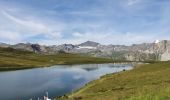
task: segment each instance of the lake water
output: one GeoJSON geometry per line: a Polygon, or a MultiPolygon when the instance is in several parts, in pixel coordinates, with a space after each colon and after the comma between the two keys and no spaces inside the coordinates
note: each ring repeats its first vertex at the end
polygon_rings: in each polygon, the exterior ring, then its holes
{"type": "Polygon", "coordinates": [[[70,92],[80,88],[90,81],[100,78],[100,76],[110,73],[113,73],[118,72],[124,70],[124,69],[129,70],[133,68],[133,64],[87,64],[83,65],[58,65],[50,67],[43,68],[39,68],[23,70],[14,71],[0,72],[0,100],[30,100],[31,97],[33,100],[37,100],[37,98],[43,99],[43,96],[46,95],[46,91],[48,91],[49,97],[49,98],[53,98],[57,96],[63,95],[70,92]]]}

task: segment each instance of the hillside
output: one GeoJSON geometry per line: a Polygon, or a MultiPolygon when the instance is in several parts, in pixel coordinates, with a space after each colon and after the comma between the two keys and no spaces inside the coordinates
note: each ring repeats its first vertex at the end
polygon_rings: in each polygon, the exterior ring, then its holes
{"type": "Polygon", "coordinates": [[[17,50],[10,48],[0,48],[0,70],[7,70],[20,69],[29,68],[40,67],[49,66],[57,64],[77,64],[94,63],[102,63],[111,62],[113,61],[109,59],[99,58],[92,57],[79,55],[75,54],[63,53],[59,53],[52,55],[46,55],[38,53],[31,52],[29,51],[25,51],[17,50]]]}
{"type": "Polygon", "coordinates": [[[158,63],[150,64],[146,64],[138,66],[134,69],[130,71],[126,71],[114,74],[112,74],[106,75],[97,80],[91,82],[72,94],[69,95],[62,98],[57,98],[57,100],[105,100],[170,100],[170,72],[169,74],[170,68],[170,62],[160,62],[158,63]]]}

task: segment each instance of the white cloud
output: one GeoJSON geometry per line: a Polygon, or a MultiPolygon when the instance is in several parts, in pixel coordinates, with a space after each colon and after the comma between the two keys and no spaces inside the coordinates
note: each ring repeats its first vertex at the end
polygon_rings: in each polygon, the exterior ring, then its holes
{"type": "Polygon", "coordinates": [[[50,32],[48,36],[47,34],[46,37],[55,39],[58,38],[62,38],[62,36],[61,32],[51,32],[51,34],[50,32]]]}
{"type": "MultiPolygon", "coordinates": [[[[71,35],[74,37],[67,39],[69,38],[63,38],[62,35],[63,35],[60,29],[58,32],[57,28],[61,28],[56,26],[45,24],[47,23],[42,23],[32,20],[34,19],[25,20],[18,18],[15,17],[6,12],[3,11],[3,15],[4,15],[9,19],[14,22],[16,26],[19,25],[16,30],[11,30],[7,31],[7,30],[1,31],[0,32],[0,39],[4,39],[12,41],[24,41],[24,39],[38,35],[43,35],[47,38],[44,40],[40,39],[39,41],[35,41],[41,44],[51,45],[56,44],[62,44],[67,43],[78,44],[89,40],[98,42],[104,44],[129,44],[136,43],[149,42],[154,41],[155,38],[158,38],[157,35],[153,36],[154,35],[149,35],[145,36],[146,32],[145,34],[128,32],[126,33],[114,32],[113,29],[106,33],[103,32],[107,32],[105,30],[100,32],[98,31],[101,31],[94,28],[92,28],[96,30],[95,31],[91,31],[84,33],[76,32],[68,34],[69,35],[73,34],[71,35]],[[4,33],[6,34],[3,34],[4,33]]],[[[6,26],[7,28],[8,29],[10,27],[6,26]]],[[[64,29],[62,26],[61,29],[63,28],[64,31],[64,29]]],[[[31,43],[31,40],[30,41],[31,43]]]]}
{"type": "Polygon", "coordinates": [[[165,39],[158,36],[160,35],[153,35],[148,33],[147,36],[145,34],[139,33],[134,33],[130,32],[124,33],[104,33],[106,34],[102,33],[84,33],[76,32],[72,34],[73,36],[73,38],[65,39],[67,38],[61,38],[57,39],[53,38],[54,39],[49,39],[37,41],[37,43],[44,45],[53,45],[66,44],[64,43],[69,44],[79,44],[83,42],[88,41],[88,40],[98,42],[102,44],[115,44],[115,45],[119,44],[124,45],[128,45],[142,43],[146,43],[155,41],[157,39],[165,39]]]}
{"type": "Polygon", "coordinates": [[[134,43],[150,42],[151,42],[158,36],[154,35],[156,36],[150,35],[148,33],[147,37],[146,35],[141,33],[136,33],[129,32],[125,33],[102,33],[104,34],[100,33],[102,34],[96,33],[86,33],[79,37],[76,38],[79,38],[81,41],[81,39],[85,41],[90,40],[98,42],[105,44],[124,44],[128,45],[134,43]]]}
{"type": "Polygon", "coordinates": [[[12,32],[4,30],[0,30],[0,40],[5,40],[3,41],[10,40],[9,42],[12,43],[12,41],[17,41],[17,42],[21,41],[21,37],[19,33],[15,32],[12,32]]]}
{"type": "Polygon", "coordinates": [[[4,11],[2,11],[3,15],[4,15],[8,18],[14,22],[17,22],[15,23],[23,26],[21,27],[25,27],[28,28],[33,31],[38,32],[43,32],[44,33],[49,32],[48,26],[47,28],[44,24],[40,23],[30,20],[22,20],[11,15],[4,11]]]}
{"type": "Polygon", "coordinates": [[[131,6],[139,2],[141,0],[127,0],[127,5],[130,6],[131,6]]]}
{"type": "Polygon", "coordinates": [[[84,35],[79,32],[75,32],[74,34],[73,32],[73,36],[78,37],[82,37],[84,35]]]}
{"type": "Polygon", "coordinates": [[[6,18],[5,20],[1,19],[0,20],[3,20],[3,23],[1,23],[0,32],[0,39],[2,40],[6,40],[16,42],[18,42],[18,40],[25,42],[26,39],[30,37],[33,37],[37,35],[45,35],[43,36],[49,39],[57,39],[62,37],[61,31],[63,26],[59,27],[56,25],[50,25],[44,22],[41,22],[37,20],[25,17],[22,17],[26,19],[24,19],[18,18],[12,15],[5,11],[0,11],[0,14],[6,18]]]}
{"type": "Polygon", "coordinates": [[[146,37],[145,34],[139,33],[133,33],[129,32],[125,33],[104,33],[106,34],[102,33],[84,33],[76,32],[72,34],[73,36],[73,38],[67,39],[62,38],[56,41],[55,39],[53,40],[43,40],[40,42],[39,43],[48,45],[53,44],[62,44],[67,43],[78,44],[89,40],[92,41],[98,42],[102,44],[121,44],[130,45],[134,43],[134,44],[138,43],[149,42],[153,42],[157,37],[158,39],[157,35],[153,36],[154,35],[149,35],[149,33],[146,37]]]}
{"type": "MultiPolygon", "coordinates": [[[[77,44],[89,40],[99,42],[103,44],[128,44],[146,42],[151,42],[155,39],[170,39],[168,34],[170,30],[168,26],[169,26],[169,3],[166,4],[160,1],[155,4],[153,1],[155,0],[123,0],[119,1],[109,0],[100,2],[95,5],[87,7],[90,9],[84,9],[84,7],[80,8],[79,10],[75,9],[65,10],[55,9],[54,10],[48,9],[44,9],[38,6],[37,7],[31,6],[25,6],[26,4],[21,5],[20,3],[16,5],[11,6],[1,3],[0,15],[0,40],[6,40],[15,42],[19,40],[19,41],[24,42],[26,41],[31,42],[38,42],[42,44],[50,44],[48,45],[57,44],[70,43],[77,44]],[[149,12],[151,11],[150,7],[160,7],[160,11],[154,10],[156,11],[149,12]],[[37,10],[31,10],[34,8],[37,10]]],[[[72,8],[72,6],[68,6],[68,8],[72,8]]],[[[63,6],[57,6],[58,8],[63,6]]]]}

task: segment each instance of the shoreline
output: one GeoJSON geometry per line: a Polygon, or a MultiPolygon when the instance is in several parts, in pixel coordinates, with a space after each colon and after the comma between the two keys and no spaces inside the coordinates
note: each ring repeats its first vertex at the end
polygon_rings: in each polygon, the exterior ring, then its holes
{"type": "MultiPolygon", "coordinates": [[[[85,84],[81,87],[80,88],[75,90],[71,93],[65,94],[63,96],[59,96],[55,98],[52,99],[56,100],[54,99],[58,100],[62,99],[61,100],[65,99],[63,100],[67,99],[76,100],[76,99],[81,100],[81,98],[77,97],[79,98],[74,98],[74,94],[75,95],[80,92],[84,90],[86,88],[88,88],[88,85],[91,85],[95,83],[96,81],[101,80],[105,77],[107,77],[109,75],[120,74],[121,72],[130,71],[136,68],[136,66],[140,65],[142,64],[135,64],[132,69],[128,70],[123,70],[119,72],[112,73],[103,75],[101,76],[97,79],[91,81],[85,84]]],[[[124,63],[134,63],[130,61],[131,62],[123,62],[124,63]]],[[[122,64],[122,62],[118,62],[116,63],[120,64],[118,63],[122,64]]],[[[136,63],[140,63],[142,62],[138,62],[136,63]]],[[[143,62],[142,65],[144,64],[143,62]]]]}
{"type": "MultiPolygon", "coordinates": [[[[83,100],[96,99],[113,98],[113,96],[115,100],[120,99],[126,99],[128,98],[128,100],[136,100],[136,98],[140,98],[142,95],[142,98],[149,98],[146,94],[150,94],[148,95],[152,97],[151,98],[155,98],[155,96],[158,96],[160,99],[162,96],[162,91],[165,95],[169,96],[170,94],[169,95],[170,92],[166,93],[166,91],[170,91],[170,85],[165,83],[170,79],[166,76],[170,74],[169,73],[170,67],[169,68],[170,62],[170,61],[165,61],[167,62],[162,62],[147,64],[145,64],[134,66],[133,70],[123,71],[116,73],[109,74],[102,76],[98,79],[92,81],[86,84],[79,89],[74,91],[73,93],[66,94],[63,96],[57,97],[56,96],[57,100],[67,100],[78,99],[83,100]],[[163,84],[166,89],[162,88],[162,86],[163,84]],[[163,83],[159,83],[159,81],[163,81],[163,83]],[[154,83],[158,83],[154,85],[151,84],[154,83]],[[158,77],[163,77],[158,79],[157,80],[158,77]],[[128,93],[131,93],[131,92],[133,93],[128,95],[128,93]],[[139,78],[139,77],[143,77],[144,78],[139,78]],[[133,99],[129,99],[130,98],[135,98],[133,99]],[[149,77],[149,81],[148,79],[149,77]],[[147,85],[147,89],[146,87],[147,85]]],[[[137,99],[140,100],[144,100],[142,99],[137,99]]]]}
{"type": "MultiPolygon", "coordinates": [[[[67,65],[84,64],[89,64],[106,63],[112,63],[129,62],[135,62],[133,61],[119,60],[115,60],[107,58],[102,58],[89,56],[78,54],[62,53],[51,55],[45,55],[32,52],[16,50],[11,48],[0,48],[0,71],[16,70],[25,69],[33,68],[48,67],[54,65],[67,65]]],[[[147,61],[150,62],[154,62],[152,61],[147,61]]],[[[143,61],[139,61],[137,62],[141,62],[143,61]]]]}
{"type": "Polygon", "coordinates": [[[30,69],[37,68],[50,67],[56,65],[78,65],[91,64],[101,64],[114,63],[131,63],[131,61],[114,61],[116,62],[111,61],[108,61],[104,62],[94,62],[86,63],[88,62],[84,63],[74,63],[70,64],[72,63],[57,64],[51,64],[43,66],[34,66],[30,67],[32,66],[25,67],[24,65],[20,66],[12,67],[0,67],[0,72],[5,71],[12,71],[19,70],[30,69]]]}

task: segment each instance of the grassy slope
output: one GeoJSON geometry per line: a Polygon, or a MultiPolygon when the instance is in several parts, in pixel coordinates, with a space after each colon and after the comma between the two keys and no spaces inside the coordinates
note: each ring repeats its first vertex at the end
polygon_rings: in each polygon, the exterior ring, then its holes
{"type": "Polygon", "coordinates": [[[83,56],[78,55],[74,54],[65,54],[65,53],[53,55],[48,55],[38,54],[31,52],[15,50],[10,48],[0,48],[0,70],[10,70],[17,69],[30,68],[37,67],[48,66],[56,64],[74,64],[91,63],[101,63],[110,62],[112,61],[108,59],[98,58],[83,56]]]}
{"type": "MultiPolygon", "coordinates": [[[[157,63],[144,65],[141,65],[135,68],[134,70],[122,72],[119,73],[106,75],[101,78],[101,79],[93,81],[81,89],[71,95],[70,94],[68,99],[73,99],[77,98],[79,100],[79,99],[88,100],[170,100],[170,62],[161,62],[157,63]]],[[[67,99],[65,98],[61,99],[60,97],[61,100],[67,99]]]]}

